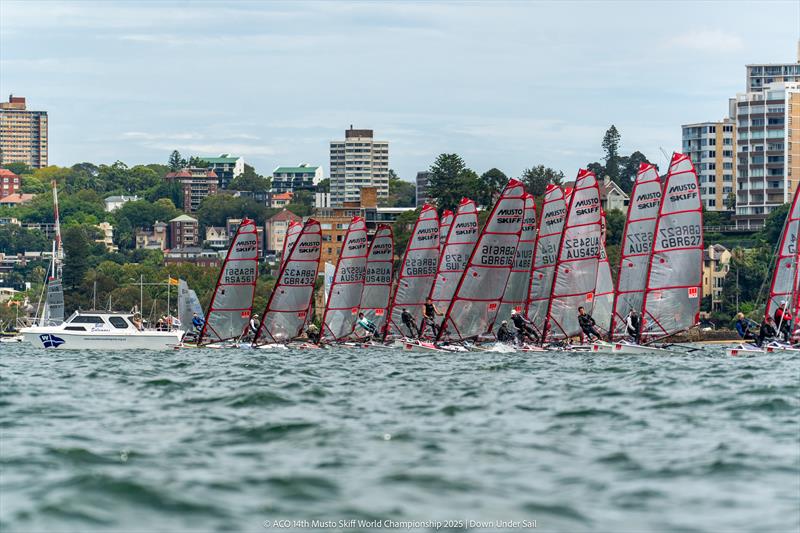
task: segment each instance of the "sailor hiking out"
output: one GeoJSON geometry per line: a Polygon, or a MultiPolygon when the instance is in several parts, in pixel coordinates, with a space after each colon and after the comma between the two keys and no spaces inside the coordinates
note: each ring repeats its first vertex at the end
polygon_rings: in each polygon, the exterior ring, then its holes
{"type": "Polygon", "coordinates": [[[753,341],[758,340],[756,336],[750,329],[751,323],[752,322],[745,318],[743,313],[739,312],[737,315],[737,319],[735,325],[736,330],[739,336],[743,340],[749,340],[753,341]]]}
{"type": "Polygon", "coordinates": [[[404,308],[401,314],[401,320],[403,324],[409,331],[409,337],[413,339],[419,337],[419,331],[415,323],[413,316],[404,308]]]}
{"type": "Polygon", "coordinates": [[[510,344],[515,343],[515,335],[508,326],[508,322],[504,320],[501,325],[497,332],[496,336],[498,341],[503,343],[510,344]]]}
{"type": "Polygon", "coordinates": [[[778,334],[775,322],[774,322],[773,318],[768,316],[761,324],[759,334],[756,343],[759,347],[762,346],[765,340],[771,340],[775,338],[778,334]]]}
{"type": "Polygon", "coordinates": [[[511,319],[517,331],[517,337],[521,343],[525,343],[527,341],[534,342],[538,342],[539,338],[530,320],[521,313],[516,311],[515,309],[511,309],[511,319]]]}
{"type": "Polygon", "coordinates": [[[428,297],[423,307],[423,327],[430,327],[433,333],[433,337],[436,338],[439,333],[439,327],[436,322],[436,316],[442,316],[443,314],[433,303],[432,299],[428,297]]]}
{"type": "Polygon", "coordinates": [[[582,331],[587,337],[590,342],[593,340],[599,340],[603,337],[597,328],[595,320],[585,310],[583,306],[578,308],[578,322],[582,331]],[[595,336],[595,339],[591,338],[595,336]]]}
{"type": "Polygon", "coordinates": [[[792,316],[790,312],[786,308],[787,304],[784,300],[775,312],[774,315],[774,320],[777,325],[779,331],[782,336],[784,341],[788,343],[790,341],[792,316]]]}
{"type": "Polygon", "coordinates": [[[625,319],[626,329],[627,335],[631,337],[636,344],[640,344],[640,332],[641,322],[639,317],[637,313],[634,309],[631,309],[625,319]]]}
{"type": "Polygon", "coordinates": [[[365,330],[368,334],[366,338],[367,340],[371,340],[372,336],[376,334],[377,330],[377,326],[373,322],[366,318],[363,312],[359,312],[358,316],[357,325],[358,326],[365,330]]]}

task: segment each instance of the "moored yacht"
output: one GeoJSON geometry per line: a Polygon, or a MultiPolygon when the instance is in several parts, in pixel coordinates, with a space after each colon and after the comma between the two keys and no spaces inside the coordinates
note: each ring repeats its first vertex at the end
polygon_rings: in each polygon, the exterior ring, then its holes
{"type": "Polygon", "coordinates": [[[183,334],[183,330],[175,329],[168,331],[137,328],[133,321],[133,315],[127,313],[76,311],[64,323],[57,325],[40,325],[24,328],[20,330],[26,341],[39,348],[78,349],[138,349],[159,350],[170,349],[179,343],[183,334]]]}

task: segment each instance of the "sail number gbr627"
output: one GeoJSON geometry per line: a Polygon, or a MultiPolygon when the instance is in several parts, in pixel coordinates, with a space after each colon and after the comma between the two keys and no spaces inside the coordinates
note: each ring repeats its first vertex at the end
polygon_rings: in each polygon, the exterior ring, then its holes
{"type": "Polygon", "coordinates": [[[680,248],[698,246],[701,242],[701,233],[700,228],[696,225],[681,225],[681,226],[662,228],[659,229],[659,244],[661,249],[680,248]]]}

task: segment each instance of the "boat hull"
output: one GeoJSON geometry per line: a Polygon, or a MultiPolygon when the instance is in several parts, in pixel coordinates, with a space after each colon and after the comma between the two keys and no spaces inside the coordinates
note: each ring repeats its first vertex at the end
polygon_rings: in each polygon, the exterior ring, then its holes
{"type": "Polygon", "coordinates": [[[131,333],[99,332],[77,332],[65,331],[57,328],[33,327],[20,330],[26,342],[39,348],[65,350],[85,350],[98,349],[125,350],[170,350],[180,343],[183,332],[179,331],[166,332],[150,331],[131,333]]]}
{"type": "Polygon", "coordinates": [[[768,353],[763,349],[753,345],[745,344],[741,344],[726,350],[727,355],[732,356],[743,356],[764,354],[768,353]]]}
{"type": "Polygon", "coordinates": [[[679,353],[667,349],[651,346],[622,343],[615,343],[612,347],[612,353],[617,354],[646,355],[673,355],[679,353]]]}

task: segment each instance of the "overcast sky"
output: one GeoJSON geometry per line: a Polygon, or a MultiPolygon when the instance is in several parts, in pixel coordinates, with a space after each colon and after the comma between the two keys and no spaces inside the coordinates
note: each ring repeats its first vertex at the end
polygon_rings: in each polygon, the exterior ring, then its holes
{"type": "Polygon", "coordinates": [[[800,24],[800,2],[587,2],[440,3],[360,2],[356,3],[198,2],[74,3],[0,0],[0,95],[26,95],[30,107],[50,112],[50,164],[164,162],[173,148],[187,155],[239,154],[265,175],[276,166],[307,162],[328,167],[328,141],[342,138],[345,127],[373,128],[378,139],[390,141],[390,165],[406,180],[429,166],[440,152],[457,152],[479,173],[496,166],[513,177],[540,162],[574,175],[579,167],[602,157],[601,137],[612,122],[621,131],[623,153],[638,150],[662,164],[661,146],[665,151],[680,150],[680,124],[722,118],[727,112],[727,99],[744,90],[746,63],[795,61],[800,24]]]}

